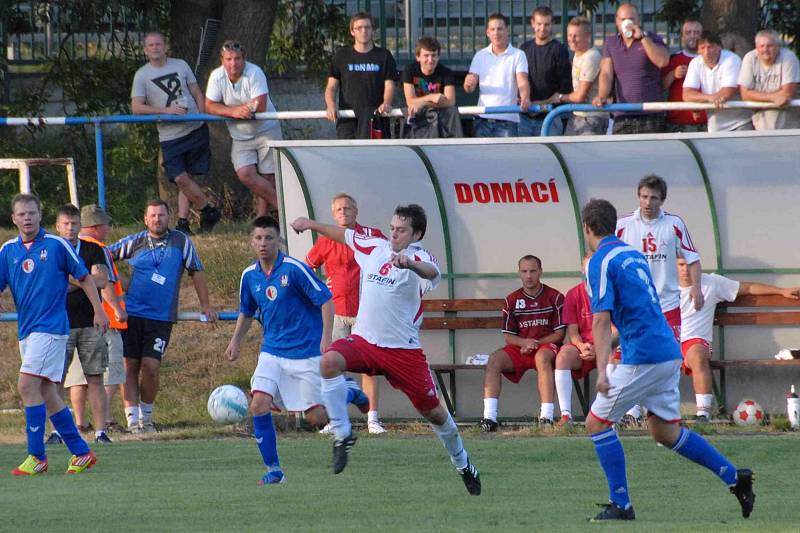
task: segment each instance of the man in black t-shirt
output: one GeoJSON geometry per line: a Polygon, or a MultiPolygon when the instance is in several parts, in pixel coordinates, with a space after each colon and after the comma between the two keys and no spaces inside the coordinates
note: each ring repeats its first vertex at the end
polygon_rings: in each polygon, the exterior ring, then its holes
{"type": "MultiPolygon", "coordinates": [[[[108,365],[108,356],[106,340],[102,332],[93,327],[94,310],[88,298],[80,288],[77,281],[70,277],[67,298],[67,310],[70,326],[70,333],[66,349],[63,380],[72,361],[73,353],[76,348],[88,385],[88,397],[92,411],[96,442],[105,443],[111,442],[104,432],[105,422],[105,402],[106,395],[103,380],[103,375],[108,365]]],[[[80,211],[73,204],[67,204],[58,209],[56,228],[59,235],[71,244],[88,269],[98,290],[103,289],[107,284],[111,270],[109,257],[99,245],[79,238],[80,226],[80,211]]]]}
{"type": "Polygon", "coordinates": [[[403,70],[402,79],[404,94],[408,111],[408,138],[443,138],[463,136],[458,112],[455,107],[456,97],[454,74],[450,69],[439,63],[441,44],[434,38],[425,36],[419,39],[416,46],[416,61],[407,65],[403,70]]]}
{"type": "Polygon", "coordinates": [[[388,137],[388,121],[383,118],[370,123],[374,113],[387,113],[391,111],[394,95],[394,83],[397,78],[397,68],[393,56],[387,49],[375,46],[373,42],[374,23],[370,14],[363,12],[357,12],[350,18],[350,32],[354,39],[354,46],[339,48],[334,54],[331,65],[325,93],[325,100],[328,120],[336,123],[337,139],[372,139],[372,129],[381,130],[384,137],[388,137]],[[355,111],[356,119],[337,119],[338,109],[351,109],[355,111]],[[336,100],[338,91],[338,107],[336,100]]]}
{"type": "MultiPolygon", "coordinates": [[[[530,85],[530,98],[533,104],[558,103],[562,93],[569,93],[573,92],[569,51],[566,45],[552,38],[552,11],[547,5],[535,8],[530,19],[535,38],[524,43],[520,48],[525,53],[528,63],[528,74],[530,85]]],[[[539,136],[546,113],[536,113],[520,114],[519,136],[539,136]]],[[[561,135],[563,131],[563,121],[557,118],[550,127],[549,135],[561,135]]]]}

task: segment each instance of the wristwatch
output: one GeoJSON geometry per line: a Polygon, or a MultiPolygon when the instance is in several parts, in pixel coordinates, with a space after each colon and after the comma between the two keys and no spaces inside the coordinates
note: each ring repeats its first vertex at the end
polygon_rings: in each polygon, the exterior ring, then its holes
{"type": "Polygon", "coordinates": [[[641,35],[641,39],[647,38],[651,36],[650,35],[647,31],[643,30],[642,29],[641,35]]]}

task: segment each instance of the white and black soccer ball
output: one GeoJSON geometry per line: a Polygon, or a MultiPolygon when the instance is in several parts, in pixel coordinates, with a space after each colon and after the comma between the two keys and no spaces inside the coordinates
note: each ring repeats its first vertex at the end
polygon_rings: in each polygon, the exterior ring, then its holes
{"type": "Polygon", "coordinates": [[[754,400],[750,399],[743,399],[737,406],[733,414],[733,420],[737,425],[744,426],[752,426],[764,424],[765,415],[764,411],[760,404],[754,400]]]}
{"type": "Polygon", "coordinates": [[[248,406],[248,400],[246,394],[239,388],[233,385],[223,385],[216,388],[210,395],[207,404],[207,409],[210,416],[215,422],[222,424],[234,424],[239,422],[247,416],[248,406]]]}

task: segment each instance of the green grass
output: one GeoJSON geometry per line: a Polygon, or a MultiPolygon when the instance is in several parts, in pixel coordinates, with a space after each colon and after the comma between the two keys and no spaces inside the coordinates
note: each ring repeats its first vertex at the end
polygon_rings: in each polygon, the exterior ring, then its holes
{"type": "MultiPolygon", "coordinates": [[[[479,497],[469,497],[438,442],[431,434],[397,434],[375,438],[364,435],[353,451],[347,471],[335,477],[330,472],[330,441],[320,436],[294,433],[279,436],[279,448],[288,483],[281,486],[257,487],[263,466],[251,439],[128,441],[98,449],[99,465],[86,475],[67,477],[61,473],[69,457],[62,447],[50,449],[51,472],[36,479],[13,479],[3,472],[1,485],[4,531],[58,530],[259,531],[585,531],[588,527],[600,531],[796,531],[800,520],[800,508],[796,503],[796,453],[800,439],[792,434],[712,437],[712,441],[735,462],[751,466],[756,472],[757,505],[751,520],[742,520],[736,500],[712,474],[641,436],[622,439],[627,452],[630,487],[637,514],[636,523],[587,525],[585,520],[606,497],[606,485],[589,440],[575,437],[532,438],[488,437],[468,430],[465,442],[482,474],[484,494],[479,497]]],[[[7,471],[25,456],[22,444],[0,445],[0,464],[7,471]]]]}

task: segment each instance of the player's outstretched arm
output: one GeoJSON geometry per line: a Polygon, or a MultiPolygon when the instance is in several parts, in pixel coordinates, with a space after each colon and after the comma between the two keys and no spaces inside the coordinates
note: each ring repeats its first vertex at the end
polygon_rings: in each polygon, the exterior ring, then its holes
{"type": "Polygon", "coordinates": [[[92,304],[94,313],[93,325],[102,333],[106,331],[109,323],[108,318],[102,306],[101,300],[96,286],[91,276],[87,275],[83,279],[79,281],[81,287],[92,304]]]}
{"type": "Polygon", "coordinates": [[[738,295],[780,295],[786,298],[796,300],[800,299],[800,287],[781,288],[776,286],[766,284],[751,282],[741,282],[739,288],[738,295]]]}
{"type": "Polygon", "coordinates": [[[322,235],[338,242],[345,243],[345,228],[333,225],[323,224],[305,217],[299,217],[293,221],[290,225],[295,232],[299,234],[309,230],[313,230],[322,235]]]}
{"type": "Polygon", "coordinates": [[[609,360],[611,353],[611,340],[612,336],[611,329],[612,324],[609,312],[604,311],[593,314],[593,318],[592,329],[595,349],[597,369],[598,373],[596,387],[599,393],[606,394],[609,389],[609,385],[606,373],[606,366],[609,360]]]}
{"type": "Polygon", "coordinates": [[[253,321],[253,317],[249,317],[241,313],[240,313],[237,318],[235,329],[231,339],[225,351],[225,357],[230,361],[235,361],[239,356],[239,349],[241,341],[247,333],[253,321]]]}

